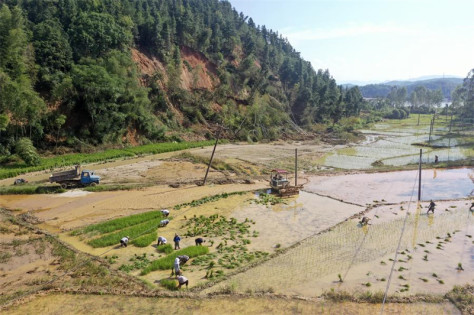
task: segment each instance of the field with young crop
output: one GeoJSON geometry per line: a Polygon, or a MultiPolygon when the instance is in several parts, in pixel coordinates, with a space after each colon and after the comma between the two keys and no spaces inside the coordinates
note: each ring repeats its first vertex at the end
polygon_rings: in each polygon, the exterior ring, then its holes
{"type": "Polygon", "coordinates": [[[39,166],[28,166],[22,162],[20,162],[14,164],[4,165],[0,168],[0,179],[14,177],[25,173],[73,165],[100,162],[125,157],[132,157],[147,154],[156,154],[212,145],[215,141],[200,141],[196,142],[174,142],[150,144],[146,145],[121,149],[112,149],[100,152],[92,153],[82,153],[68,154],[50,157],[41,158],[39,166]]]}
{"type": "Polygon", "coordinates": [[[149,246],[152,242],[156,240],[157,234],[156,229],[160,228],[160,221],[164,219],[164,217],[161,211],[151,211],[144,213],[125,217],[107,221],[107,222],[91,225],[85,228],[76,230],[70,233],[73,236],[78,236],[80,235],[87,240],[87,244],[95,248],[105,247],[118,244],[121,238],[128,235],[130,239],[130,243],[138,247],[144,247],[149,246]]]}
{"type": "MultiPolygon", "coordinates": [[[[383,215],[393,217],[382,219],[382,213],[377,214],[380,219],[374,217],[371,226],[361,228],[355,219],[345,222],[320,235],[308,238],[295,247],[276,257],[256,267],[236,275],[206,292],[218,291],[227,285],[233,285],[237,292],[258,291],[271,289],[278,293],[316,296],[336,284],[341,287],[352,290],[362,289],[381,290],[385,288],[395,253],[406,210],[398,210],[398,216],[389,212],[383,215]]],[[[434,292],[443,292],[450,289],[455,284],[464,284],[463,276],[469,276],[470,272],[460,275],[456,269],[459,260],[469,264],[469,249],[472,245],[470,236],[472,231],[467,230],[468,213],[463,202],[463,209],[458,205],[433,217],[414,212],[408,216],[405,232],[401,242],[403,253],[397,258],[396,273],[390,293],[405,292],[410,288],[422,293],[428,287],[434,292]],[[427,277],[427,267],[429,271],[437,273],[442,282],[432,280],[428,284],[421,280],[427,277]],[[450,285],[443,286],[443,282],[450,285]]]]}

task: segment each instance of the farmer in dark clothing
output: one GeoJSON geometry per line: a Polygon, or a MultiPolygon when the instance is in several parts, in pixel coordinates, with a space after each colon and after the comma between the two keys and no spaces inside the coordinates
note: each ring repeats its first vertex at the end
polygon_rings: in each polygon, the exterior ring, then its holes
{"type": "Polygon", "coordinates": [[[189,259],[189,256],[185,255],[182,255],[178,256],[178,257],[180,261],[180,265],[184,265],[189,259]]]}
{"type": "Polygon", "coordinates": [[[196,238],[195,240],[195,244],[196,246],[200,246],[206,241],[202,238],[196,238]]]}
{"type": "Polygon", "coordinates": [[[432,201],[434,200],[431,200],[428,208],[427,214],[431,211],[434,215],[434,211],[436,204],[432,201]]]}
{"type": "Polygon", "coordinates": [[[473,201],[469,209],[471,212],[474,211],[474,203],[473,201]]]}
{"type": "Polygon", "coordinates": [[[370,219],[369,218],[364,216],[360,222],[359,222],[361,226],[369,225],[368,224],[370,219]]]}
{"type": "Polygon", "coordinates": [[[179,235],[176,232],[173,240],[175,245],[175,249],[174,247],[175,250],[180,249],[180,247],[179,243],[181,239],[179,235]]]}

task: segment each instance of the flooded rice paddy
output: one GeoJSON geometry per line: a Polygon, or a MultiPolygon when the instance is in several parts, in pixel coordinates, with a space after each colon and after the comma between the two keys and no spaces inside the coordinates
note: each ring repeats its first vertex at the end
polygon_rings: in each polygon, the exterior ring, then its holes
{"type": "MultiPolygon", "coordinates": [[[[360,291],[368,289],[377,291],[385,288],[396,249],[407,210],[401,209],[387,209],[380,211],[376,208],[366,215],[372,218],[370,226],[362,227],[354,220],[347,221],[335,227],[329,232],[306,239],[298,246],[254,268],[232,277],[227,281],[207,290],[207,293],[218,291],[227,286],[232,286],[239,292],[255,292],[269,290],[282,294],[310,296],[318,296],[331,287],[342,287],[350,291],[360,291]],[[339,283],[338,273],[343,277],[344,283],[339,283]]],[[[425,215],[423,210],[414,211],[408,216],[406,228],[401,243],[402,254],[398,256],[396,267],[401,272],[396,272],[389,293],[400,293],[408,285],[411,293],[442,293],[451,289],[453,285],[474,282],[474,257],[472,257],[472,238],[474,227],[469,224],[472,216],[465,201],[439,204],[440,211],[434,215],[425,215]],[[459,262],[465,270],[461,272],[456,270],[459,262]]]]}
{"type": "MultiPolygon", "coordinates": [[[[175,314],[293,314],[373,314],[380,313],[381,304],[336,303],[321,301],[311,301],[264,297],[249,297],[231,296],[202,299],[182,298],[152,298],[113,296],[53,294],[39,297],[28,303],[10,309],[3,314],[97,314],[115,314],[119,313],[152,314],[160,313],[175,314]]],[[[432,304],[428,303],[415,303],[405,304],[398,303],[385,305],[384,314],[461,314],[451,303],[432,304]]]]}

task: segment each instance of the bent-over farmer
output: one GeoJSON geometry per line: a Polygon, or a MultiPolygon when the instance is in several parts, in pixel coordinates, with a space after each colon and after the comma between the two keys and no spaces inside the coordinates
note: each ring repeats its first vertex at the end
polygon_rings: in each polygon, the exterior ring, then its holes
{"type": "Polygon", "coordinates": [[[176,257],[174,263],[174,271],[177,278],[180,274],[180,261],[179,257],[176,257]]]}
{"type": "Polygon", "coordinates": [[[120,241],[121,247],[127,247],[129,239],[129,236],[125,236],[127,237],[123,237],[120,241]]]}
{"type": "Polygon", "coordinates": [[[165,245],[167,243],[167,239],[165,237],[161,236],[159,236],[157,242],[157,246],[161,245],[165,245]]]}
{"type": "Polygon", "coordinates": [[[205,241],[204,239],[200,237],[201,238],[196,238],[195,241],[195,245],[197,246],[201,246],[205,241]]]}
{"type": "Polygon", "coordinates": [[[163,220],[161,220],[160,223],[160,227],[163,227],[167,225],[170,221],[167,219],[163,220]]]}
{"type": "Polygon", "coordinates": [[[178,280],[179,284],[178,288],[181,288],[182,285],[186,285],[186,289],[188,286],[189,282],[187,278],[183,276],[178,276],[178,280]]]}
{"type": "Polygon", "coordinates": [[[177,257],[180,259],[180,265],[184,265],[189,259],[189,256],[185,255],[181,255],[177,257]]]}
{"type": "Polygon", "coordinates": [[[168,217],[170,212],[168,209],[162,209],[161,212],[165,217],[168,217]]]}

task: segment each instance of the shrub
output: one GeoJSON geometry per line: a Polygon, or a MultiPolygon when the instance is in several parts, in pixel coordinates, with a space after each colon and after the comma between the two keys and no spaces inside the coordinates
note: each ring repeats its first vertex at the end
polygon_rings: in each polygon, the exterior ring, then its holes
{"type": "Polygon", "coordinates": [[[142,270],[141,275],[145,275],[153,271],[160,270],[165,270],[173,268],[174,261],[176,257],[182,255],[186,255],[191,258],[206,254],[209,252],[209,248],[206,246],[191,246],[186,248],[179,250],[165,257],[158,259],[154,261],[148,266],[142,270]]]}
{"type": "Polygon", "coordinates": [[[16,142],[15,150],[18,156],[20,156],[28,166],[36,166],[40,164],[40,158],[31,140],[27,138],[22,138],[16,142]]]}

